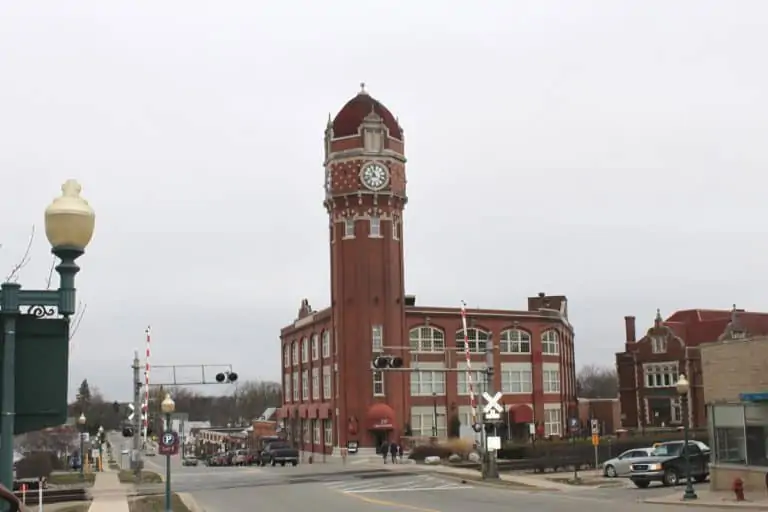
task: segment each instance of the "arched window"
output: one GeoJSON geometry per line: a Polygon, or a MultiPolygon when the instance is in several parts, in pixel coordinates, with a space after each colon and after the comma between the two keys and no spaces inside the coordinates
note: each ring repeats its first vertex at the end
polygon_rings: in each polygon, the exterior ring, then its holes
{"type": "Polygon", "coordinates": [[[286,368],[290,367],[291,363],[291,358],[290,345],[289,343],[285,343],[283,349],[283,359],[284,367],[286,368]]]}
{"type": "Polygon", "coordinates": [[[529,333],[519,329],[510,329],[502,332],[500,336],[500,349],[502,353],[514,353],[527,354],[531,352],[531,337],[529,333]]]}
{"type": "Polygon", "coordinates": [[[302,363],[307,363],[309,360],[309,351],[308,340],[306,337],[302,339],[301,343],[302,363]]]}
{"type": "Polygon", "coordinates": [[[331,350],[330,343],[331,343],[330,336],[330,330],[324,330],[322,337],[322,358],[329,358],[331,354],[331,350]]]}
{"type": "Polygon", "coordinates": [[[294,365],[298,365],[299,363],[299,346],[296,340],[295,339],[292,343],[292,354],[293,352],[292,360],[292,364],[294,365]]]}
{"type": "Polygon", "coordinates": [[[445,335],[440,329],[429,326],[422,326],[411,329],[409,334],[411,351],[419,352],[443,352],[445,349],[445,335]]]}
{"type": "MultiPolygon", "coordinates": [[[[490,338],[490,333],[481,329],[473,328],[467,328],[467,339],[470,353],[485,353],[486,351],[487,342],[490,338]]],[[[462,352],[466,350],[464,343],[465,335],[464,330],[462,328],[456,332],[456,342],[458,349],[462,352]]]]}
{"type": "Polygon", "coordinates": [[[559,337],[557,332],[553,330],[548,330],[543,332],[541,336],[542,346],[542,353],[548,355],[559,355],[559,337]]]}

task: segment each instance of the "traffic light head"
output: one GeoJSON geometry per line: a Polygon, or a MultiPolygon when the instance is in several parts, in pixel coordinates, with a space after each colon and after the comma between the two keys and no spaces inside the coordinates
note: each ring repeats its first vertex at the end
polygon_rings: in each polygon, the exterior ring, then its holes
{"type": "Polygon", "coordinates": [[[222,372],[217,374],[215,378],[218,383],[226,383],[224,382],[232,383],[236,382],[238,378],[238,374],[233,372],[228,371],[226,372],[222,372]]]}
{"type": "Polygon", "coordinates": [[[403,364],[403,359],[399,357],[392,357],[390,361],[390,367],[393,368],[402,368],[403,364]]]}
{"type": "Polygon", "coordinates": [[[222,383],[226,380],[226,377],[224,373],[218,373],[215,378],[217,382],[222,383]]]}
{"type": "Polygon", "coordinates": [[[237,373],[233,372],[229,372],[227,375],[229,381],[232,382],[236,382],[238,378],[238,377],[237,373]]]}
{"type": "Polygon", "coordinates": [[[402,368],[403,364],[403,359],[399,357],[391,356],[377,356],[372,363],[374,368],[379,370],[384,369],[391,369],[402,368]]]}

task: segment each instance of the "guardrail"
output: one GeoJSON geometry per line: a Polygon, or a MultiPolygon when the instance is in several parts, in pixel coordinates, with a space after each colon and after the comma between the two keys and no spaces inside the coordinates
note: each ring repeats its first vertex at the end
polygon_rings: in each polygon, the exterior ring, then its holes
{"type": "MultiPolygon", "coordinates": [[[[85,488],[77,489],[63,489],[59,490],[47,489],[43,491],[43,504],[53,504],[74,501],[87,501],[90,499],[85,488]]],[[[23,498],[27,506],[39,505],[39,490],[27,491],[24,497],[21,492],[13,493],[21,500],[23,498]]]]}

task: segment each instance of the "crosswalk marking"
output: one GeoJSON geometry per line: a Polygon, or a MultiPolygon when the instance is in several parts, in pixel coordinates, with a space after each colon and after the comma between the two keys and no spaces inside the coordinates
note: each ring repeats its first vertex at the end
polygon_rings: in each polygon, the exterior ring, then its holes
{"type": "Polygon", "coordinates": [[[413,478],[395,478],[391,477],[361,481],[345,481],[329,482],[324,486],[335,491],[351,494],[374,493],[413,492],[436,491],[459,490],[473,488],[469,485],[454,483],[450,483],[445,480],[426,475],[413,478]]]}

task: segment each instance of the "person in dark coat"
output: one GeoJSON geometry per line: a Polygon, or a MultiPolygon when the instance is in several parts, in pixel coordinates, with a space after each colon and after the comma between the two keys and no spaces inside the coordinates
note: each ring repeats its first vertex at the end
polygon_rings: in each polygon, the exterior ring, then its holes
{"type": "Polygon", "coordinates": [[[381,449],[381,456],[382,454],[384,464],[386,464],[389,452],[389,446],[385,440],[382,444],[381,449]]]}
{"type": "Polygon", "coordinates": [[[398,450],[399,462],[402,463],[403,454],[404,452],[402,444],[398,444],[398,450]]]}
{"type": "Polygon", "coordinates": [[[394,442],[392,443],[391,443],[389,447],[392,461],[393,465],[397,463],[398,448],[398,444],[394,442]]]}

